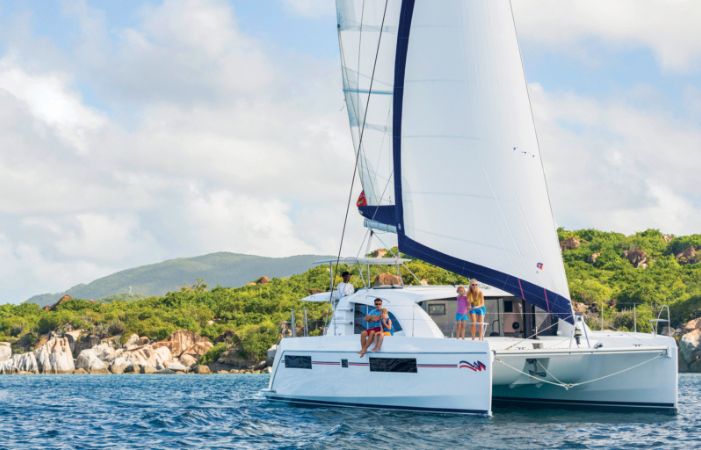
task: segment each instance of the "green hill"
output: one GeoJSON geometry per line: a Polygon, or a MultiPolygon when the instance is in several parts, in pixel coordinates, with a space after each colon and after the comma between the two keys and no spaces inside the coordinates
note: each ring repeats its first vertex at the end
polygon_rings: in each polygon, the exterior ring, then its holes
{"type": "Polygon", "coordinates": [[[182,287],[192,285],[200,280],[207,285],[212,286],[238,287],[264,276],[271,277],[285,277],[308,270],[313,262],[326,257],[317,255],[304,255],[276,258],[223,252],[188,258],[179,258],[125,270],[98,279],[86,284],[80,284],[60,293],[36,295],[25,301],[43,306],[53,304],[64,295],[85,299],[99,299],[155,296],[178,290],[182,287]]]}

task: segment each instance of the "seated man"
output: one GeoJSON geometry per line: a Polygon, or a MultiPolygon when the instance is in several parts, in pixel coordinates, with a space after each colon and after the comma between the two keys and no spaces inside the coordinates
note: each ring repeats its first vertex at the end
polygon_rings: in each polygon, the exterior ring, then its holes
{"type": "Polygon", "coordinates": [[[381,317],[382,315],[382,299],[376,298],[374,301],[375,308],[370,310],[364,319],[367,323],[367,328],[361,334],[361,349],[358,356],[363,357],[366,353],[368,348],[374,341],[376,349],[378,347],[377,340],[377,336],[382,335],[381,317]]]}

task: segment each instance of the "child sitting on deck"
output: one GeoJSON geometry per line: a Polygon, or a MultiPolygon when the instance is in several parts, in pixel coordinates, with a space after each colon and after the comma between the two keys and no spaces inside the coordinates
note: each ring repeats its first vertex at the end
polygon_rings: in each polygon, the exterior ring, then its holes
{"type": "Polygon", "coordinates": [[[386,307],[382,309],[381,323],[383,334],[386,336],[392,336],[393,333],[392,328],[392,322],[390,318],[389,317],[389,313],[386,307]]]}

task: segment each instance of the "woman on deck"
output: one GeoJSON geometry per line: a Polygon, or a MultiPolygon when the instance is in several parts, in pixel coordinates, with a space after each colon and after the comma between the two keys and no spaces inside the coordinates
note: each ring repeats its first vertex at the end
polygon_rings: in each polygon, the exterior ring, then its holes
{"type": "Polygon", "coordinates": [[[471,306],[470,312],[471,328],[471,336],[474,341],[476,333],[476,325],[479,324],[479,339],[484,340],[484,332],[483,321],[486,314],[486,310],[483,292],[481,290],[476,279],[472,279],[470,282],[470,286],[467,294],[467,298],[471,306]]]}

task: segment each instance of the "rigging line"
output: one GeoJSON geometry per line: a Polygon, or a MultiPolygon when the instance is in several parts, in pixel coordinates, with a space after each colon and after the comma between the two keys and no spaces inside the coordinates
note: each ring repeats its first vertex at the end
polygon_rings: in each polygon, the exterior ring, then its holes
{"type": "MultiPolygon", "coordinates": [[[[525,66],[518,41],[518,32],[515,17],[513,13],[513,8],[512,1],[509,0],[509,8],[511,13],[512,21],[514,28],[514,32],[516,36],[516,43],[522,70],[524,82],[524,87],[526,91],[531,116],[531,120],[533,124],[533,129],[536,141],[537,149],[542,172],[545,189],[551,216],[554,224],[556,223],[553,207],[550,197],[546,174],[545,172],[539,136],[535,123],[532,102],[530,93],[528,89],[528,85],[525,74],[525,66]]],[[[574,312],[571,302],[570,303],[570,315],[573,316],[574,312]]],[[[560,256],[560,260],[564,267],[564,260],[561,253],[560,256]]],[[[557,239],[557,231],[553,230],[555,233],[555,239],[557,239]]],[[[569,289],[567,289],[568,293],[567,297],[570,297],[569,289]]],[[[567,287],[566,282],[565,285],[567,287]]]]}
{"type": "MultiPolygon", "coordinates": [[[[332,298],[334,283],[335,285],[335,277],[333,276],[337,271],[340,260],[347,223],[356,175],[357,175],[358,164],[365,128],[369,103],[372,96],[368,94],[364,111],[362,125],[360,132],[359,140],[355,155],[355,160],[354,169],[348,196],[346,210],[342,230],[338,253],[332,277],[330,300],[332,298]]],[[[382,37],[388,4],[388,0],[385,0],[383,15],[380,28],[381,31],[378,37],[378,42],[370,80],[369,91],[372,91],[382,37]]],[[[342,51],[342,42],[339,29],[339,41],[342,51]]]]}
{"type": "MultiPolygon", "coordinates": [[[[614,372],[595,378],[576,383],[553,382],[527,373],[509,364],[497,357],[493,360],[521,374],[538,381],[560,387],[568,390],[578,386],[594,383],[600,381],[616,376],[634,369],[660,358],[664,357],[666,353],[660,353],[660,354],[636,364],[614,372]]],[[[558,381],[547,369],[538,363],[539,366],[545,370],[546,374],[548,374],[558,381]]]]}
{"type": "MultiPolygon", "coordinates": [[[[505,348],[505,350],[509,350],[515,346],[524,342],[536,336],[540,333],[542,333],[555,326],[559,324],[559,320],[555,320],[552,324],[544,329],[541,329],[537,331],[533,334],[522,339],[505,348]]],[[[534,313],[535,316],[539,313],[534,313]]],[[[525,313],[523,314],[527,314],[529,313],[525,313]]]]}

